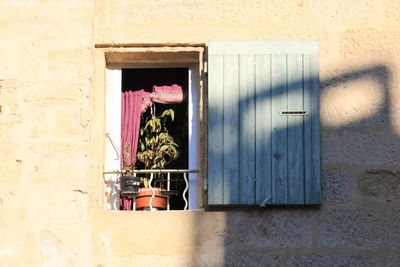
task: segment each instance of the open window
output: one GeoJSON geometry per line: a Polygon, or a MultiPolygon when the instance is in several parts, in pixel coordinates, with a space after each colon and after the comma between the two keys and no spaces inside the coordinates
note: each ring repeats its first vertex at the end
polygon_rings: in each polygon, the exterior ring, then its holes
{"type": "MultiPolygon", "coordinates": [[[[121,200],[119,180],[121,173],[110,173],[121,168],[121,156],[124,150],[121,143],[121,94],[128,91],[136,92],[140,90],[151,93],[153,86],[163,86],[178,85],[183,89],[184,101],[180,103],[161,103],[153,102],[152,107],[142,114],[141,127],[146,123],[146,119],[150,117],[150,109],[159,115],[165,110],[174,109],[174,122],[169,122],[168,133],[173,136],[174,140],[179,146],[179,157],[170,164],[167,169],[174,171],[170,173],[155,173],[153,183],[162,183],[167,193],[169,210],[198,209],[202,204],[199,175],[196,173],[199,168],[200,155],[199,146],[199,120],[200,104],[199,100],[200,90],[200,64],[201,50],[189,52],[171,52],[159,51],[150,53],[148,48],[147,52],[135,52],[125,53],[111,52],[105,55],[107,59],[106,78],[106,105],[105,110],[106,118],[106,129],[104,169],[111,172],[105,173],[106,179],[106,205],[108,210],[121,210],[121,200]],[[174,173],[184,169],[187,173],[174,173]]],[[[137,171],[141,171],[139,162],[137,171]]],[[[136,208],[134,203],[132,209],[136,208]]]]}

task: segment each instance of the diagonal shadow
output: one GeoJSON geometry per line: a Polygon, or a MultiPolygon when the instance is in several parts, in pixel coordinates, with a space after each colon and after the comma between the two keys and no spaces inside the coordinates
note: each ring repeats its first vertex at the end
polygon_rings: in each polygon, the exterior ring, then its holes
{"type": "MultiPolygon", "coordinates": [[[[195,231],[191,266],[214,264],[216,258],[206,256],[209,252],[209,242],[210,236],[223,244],[223,248],[216,249],[215,256],[222,250],[225,256],[219,264],[225,266],[266,266],[270,264],[287,264],[285,254],[287,247],[300,247],[315,242],[309,234],[309,230],[307,226],[297,224],[295,220],[307,215],[311,219],[304,219],[315,226],[314,220],[320,216],[321,210],[307,207],[279,207],[264,209],[254,206],[243,207],[227,206],[209,206],[208,211],[221,211],[216,213],[210,212],[195,215],[196,218],[193,227],[195,231]],[[286,229],[287,224],[294,224],[299,229],[286,229]],[[221,225],[212,225],[210,218],[215,220],[213,222],[221,225]],[[224,224],[220,221],[224,218],[224,224]]],[[[325,142],[329,137],[331,131],[340,131],[349,127],[358,128],[373,126],[378,127],[385,125],[389,126],[389,135],[398,142],[398,136],[390,123],[392,102],[389,96],[391,79],[391,73],[389,68],[383,64],[376,65],[343,73],[320,81],[320,89],[321,95],[325,95],[336,88],[357,81],[374,81],[378,90],[382,91],[382,98],[379,108],[374,110],[374,113],[366,117],[346,122],[338,126],[322,125],[321,130],[321,158],[323,167],[331,159],[338,159],[342,156],[339,151],[333,153],[329,152],[330,148],[325,142]]],[[[248,107],[244,103],[270,101],[275,98],[279,98],[284,94],[296,93],[304,88],[304,80],[296,80],[287,85],[279,85],[274,87],[267,93],[253,94],[239,99],[239,106],[248,107]]],[[[273,142],[271,135],[264,139],[264,143],[259,145],[265,147],[271,147],[273,142]]],[[[363,150],[371,157],[380,157],[379,152],[367,148],[363,150]]],[[[289,132],[299,126],[295,124],[291,124],[284,128],[279,129],[276,131],[289,132]]],[[[239,118],[243,118],[247,110],[241,108],[239,118]]],[[[250,142],[249,146],[253,154],[255,150],[254,144],[250,142]]],[[[323,193],[330,190],[330,188],[323,188],[323,193]]],[[[357,143],[349,143],[350,149],[357,143]]],[[[211,125],[207,127],[213,128],[219,125],[211,125]]],[[[237,190],[235,187],[230,190],[237,190]]]]}

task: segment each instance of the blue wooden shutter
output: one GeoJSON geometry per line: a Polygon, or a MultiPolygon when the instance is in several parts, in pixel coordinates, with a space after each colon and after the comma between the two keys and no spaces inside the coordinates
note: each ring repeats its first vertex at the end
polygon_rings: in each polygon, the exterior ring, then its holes
{"type": "Polygon", "coordinates": [[[319,92],[319,43],[315,41],[210,41],[208,51],[208,204],[213,205],[240,204],[277,204],[319,204],[321,200],[320,179],[319,92]]]}

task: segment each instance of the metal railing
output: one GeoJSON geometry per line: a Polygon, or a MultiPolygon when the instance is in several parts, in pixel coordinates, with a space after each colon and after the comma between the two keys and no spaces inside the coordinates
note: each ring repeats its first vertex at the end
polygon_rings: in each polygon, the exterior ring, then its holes
{"type": "MultiPolygon", "coordinates": [[[[139,169],[131,171],[128,172],[134,176],[138,174],[150,174],[149,187],[152,191],[152,195],[150,201],[150,211],[153,211],[152,203],[155,196],[155,191],[152,186],[152,183],[154,178],[154,174],[167,174],[167,187],[166,191],[169,192],[171,191],[171,174],[183,174],[183,179],[185,183],[185,187],[182,193],[182,197],[185,203],[184,210],[188,210],[188,201],[186,197],[187,192],[189,187],[189,183],[187,178],[187,174],[192,173],[199,173],[199,170],[179,169],[153,169],[149,170],[139,169]]],[[[103,178],[107,174],[118,174],[122,175],[128,173],[127,171],[123,170],[112,170],[110,171],[103,171],[103,178]]],[[[167,198],[167,210],[170,210],[170,197],[168,193],[167,198]]],[[[136,210],[136,197],[134,197],[133,210],[136,210]]],[[[105,182],[107,182],[106,180],[105,178],[105,182]]]]}

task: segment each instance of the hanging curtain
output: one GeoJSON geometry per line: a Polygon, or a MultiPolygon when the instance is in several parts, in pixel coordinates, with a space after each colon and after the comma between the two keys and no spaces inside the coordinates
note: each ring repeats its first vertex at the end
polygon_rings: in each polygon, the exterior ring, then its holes
{"type": "MultiPolygon", "coordinates": [[[[124,165],[126,160],[128,165],[134,164],[136,159],[137,148],[139,135],[141,115],[147,108],[151,103],[150,96],[149,98],[150,93],[141,90],[139,91],[131,91],[122,93],[122,102],[121,131],[121,147],[122,151],[121,156],[121,169],[125,167],[124,165]],[[123,152],[127,150],[125,149],[127,144],[130,147],[127,151],[129,153],[129,157],[125,159],[126,155],[123,152]]],[[[120,209],[127,210],[131,210],[133,202],[131,198],[121,197],[120,200],[120,209]]]]}
{"type": "MultiPolygon", "coordinates": [[[[135,164],[140,128],[140,124],[141,116],[152,104],[154,102],[165,104],[180,103],[184,101],[186,97],[184,94],[181,86],[174,84],[170,86],[153,86],[153,92],[150,93],[143,90],[135,91],[122,92],[122,102],[121,131],[121,160],[120,165],[122,170],[126,161],[128,165],[135,164]],[[123,153],[127,144],[129,144],[129,150],[128,148],[129,158],[125,159],[126,155],[123,153]]],[[[122,197],[120,199],[120,209],[125,210],[131,210],[133,202],[132,198],[122,197]]]]}
{"type": "Polygon", "coordinates": [[[187,95],[183,93],[182,87],[176,84],[174,84],[170,86],[153,86],[151,95],[150,96],[152,101],[157,103],[166,104],[182,103],[187,97],[187,95]]]}
{"type": "MultiPolygon", "coordinates": [[[[121,140],[122,150],[125,151],[125,146],[129,145],[130,147],[128,151],[129,153],[129,158],[126,159],[129,165],[133,164],[135,163],[138,141],[140,126],[141,115],[151,104],[150,93],[149,93],[142,90],[138,91],[131,91],[122,93],[122,119],[121,140]]],[[[121,158],[121,168],[125,167],[124,166],[125,155],[123,154],[121,158]]]]}

